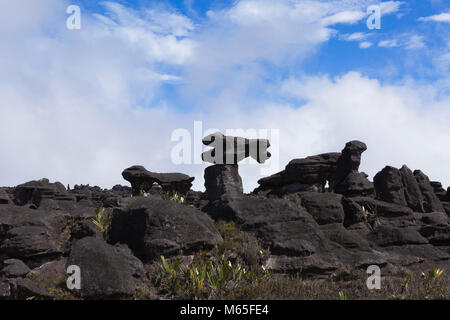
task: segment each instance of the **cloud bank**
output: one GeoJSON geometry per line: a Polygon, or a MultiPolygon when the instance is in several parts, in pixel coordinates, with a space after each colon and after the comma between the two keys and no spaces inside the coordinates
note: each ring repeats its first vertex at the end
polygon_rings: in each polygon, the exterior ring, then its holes
{"type": "MultiPolygon", "coordinates": [[[[399,167],[405,163],[413,169],[420,168],[433,179],[439,179],[446,185],[450,185],[450,151],[446,146],[450,136],[450,98],[439,93],[433,86],[409,79],[397,84],[389,84],[352,70],[336,77],[328,75],[308,75],[302,72],[301,62],[318,52],[326,42],[338,36],[337,24],[351,25],[364,20],[365,6],[373,1],[238,1],[233,7],[208,12],[204,20],[194,21],[175,10],[152,7],[137,11],[114,2],[104,2],[104,13],[83,13],[83,28],[77,31],[65,30],[67,1],[51,0],[0,2],[0,27],[5,30],[0,59],[0,133],[2,137],[2,155],[0,159],[0,185],[13,185],[44,177],[71,185],[85,183],[106,187],[126,183],[119,174],[128,166],[140,164],[155,172],[183,172],[195,176],[194,189],[203,190],[203,171],[207,164],[175,165],[171,160],[171,151],[177,142],[171,141],[172,132],[179,127],[193,131],[194,121],[201,120],[204,128],[279,129],[279,145],[273,144],[271,152],[276,152],[280,167],[267,165],[271,171],[281,170],[291,159],[326,152],[341,150],[347,141],[357,139],[367,143],[368,151],[363,154],[362,169],[372,176],[387,164],[399,167]]],[[[261,175],[260,166],[243,164],[240,169],[246,191],[252,191],[261,175]]],[[[400,2],[388,1],[384,8],[389,14],[399,10],[400,2]]],[[[363,34],[349,34],[347,41],[366,40],[363,34]]],[[[370,48],[367,41],[360,48],[370,48]]]]}

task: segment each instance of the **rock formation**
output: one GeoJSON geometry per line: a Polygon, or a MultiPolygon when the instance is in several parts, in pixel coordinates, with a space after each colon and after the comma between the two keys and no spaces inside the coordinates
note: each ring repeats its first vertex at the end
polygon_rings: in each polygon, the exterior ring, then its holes
{"type": "MultiPolygon", "coordinates": [[[[66,277],[66,266],[79,265],[83,273],[82,289],[74,295],[89,299],[102,298],[131,298],[140,290],[149,286],[149,274],[144,270],[162,256],[168,257],[187,256],[214,249],[224,239],[216,227],[219,220],[232,221],[244,233],[255,238],[271,254],[261,263],[277,272],[294,273],[301,271],[304,276],[320,277],[328,276],[342,268],[365,268],[370,265],[379,265],[386,273],[396,270],[431,267],[449,268],[450,260],[450,189],[445,190],[439,182],[432,181],[420,170],[411,171],[406,165],[399,169],[387,166],[375,175],[373,184],[359,168],[362,154],[366,149],[366,144],[352,140],[339,152],[327,153],[290,161],[282,172],[258,180],[260,185],[252,194],[244,194],[238,164],[215,164],[204,169],[205,192],[189,190],[194,178],[180,173],[153,173],[140,166],[134,166],[123,171],[123,177],[131,183],[131,187],[117,185],[108,190],[81,184],[67,189],[60,183],[52,183],[47,179],[33,181],[11,188],[0,188],[0,299],[25,299],[33,295],[47,300],[54,298],[55,292],[47,290],[47,283],[66,277]],[[166,198],[164,191],[175,191],[184,195],[183,204],[166,198]]],[[[246,150],[234,154],[236,160],[248,155],[246,150]]],[[[243,139],[245,146],[258,142],[243,139]]]]}
{"type": "Polygon", "coordinates": [[[208,162],[215,164],[237,164],[242,160],[250,156],[259,163],[264,163],[271,155],[266,149],[271,146],[267,139],[249,139],[238,137],[224,136],[220,131],[204,137],[202,141],[204,145],[214,147],[207,152],[202,153],[202,160],[208,162]]]}
{"type": "Polygon", "coordinates": [[[160,185],[164,191],[170,191],[177,192],[181,194],[186,194],[190,189],[192,185],[192,181],[196,178],[180,173],[155,173],[148,171],[142,166],[133,166],[123,171],[122,175],[124,179],[130,182],[132,187],[132,195],[138,196],[142,192],[148,192],[155,183],[160,185]]]}

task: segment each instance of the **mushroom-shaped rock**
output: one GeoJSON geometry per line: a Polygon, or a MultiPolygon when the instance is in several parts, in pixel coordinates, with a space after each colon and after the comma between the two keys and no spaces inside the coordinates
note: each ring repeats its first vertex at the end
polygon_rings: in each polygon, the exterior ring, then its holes
{"type": "Polygon", "coordinates": [[[190,189],[192,185],[192,181],[196,178],[180,173],[156,173],[148,171],[142,166],[133,166],[124,170],[122,173],[123,178],[131,183],[133,196],[139,195],[141,191],[148,192],[152,187],[155,182],[162,187],[163,191],[170,191],[177,192],[181,194],[186,194],[190,189]]]}
{"type": "Polygon", "coordinates": [[[224,136],[220,131],[204,137],[202,141],[204,145],[213,147],[214,148],[202,153],[202,161],[209,162],[215,164],[237,164],[242,160],[250,156],[259,163],[264,163],[271,155],[267,150],[270,146],[268,139],[248,139],[240,137],[224,136]]]}

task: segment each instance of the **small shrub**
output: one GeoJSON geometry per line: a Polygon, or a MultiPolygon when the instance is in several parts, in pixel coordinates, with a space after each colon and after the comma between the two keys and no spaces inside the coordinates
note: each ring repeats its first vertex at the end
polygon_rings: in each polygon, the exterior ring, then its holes
{"type": "Polygon", "coordinates": [[[92,218],[92,221],[99,229],[104,235],[106,234],[111,222],[112,216],[112,212],[108,211],[104,208],[100,208],[96,209],[96,214],[94,218],[92,218]]]}
{"type": "Polygon", "coordinates": [[[180,204],[186,204],[186,198],[182,195],[176,192],[170,191],[169,191],[164,194],[164,195],[166,199],[172,201],[176,202],[180,204]]]}

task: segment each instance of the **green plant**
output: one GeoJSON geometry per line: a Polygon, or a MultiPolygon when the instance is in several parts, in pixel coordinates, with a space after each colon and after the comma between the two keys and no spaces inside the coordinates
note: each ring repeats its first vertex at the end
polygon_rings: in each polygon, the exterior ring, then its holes
{"type": "Polygon", "coordinates": [[[443,273],[444,271],[438,268],[433,268],[429,270],[428,270],[426,274],[425,273],[425,277],[427,280],[431,280],[439,278],[443,273]]]}
{"type": "Polygon", "coordinates": [[[345,292],[341,291],[338,292],[339,296],[339,299],[342,300],[350,300],[350,298],[345,292]]]}
{"type": "Polygon", "coordinates": [[[174,201],[180,204],[186,204],[186,198],[182,195],[177,192],[169,191],[165,193],[165,197],[167,200],[174,201]]]}
{"type": "Polygon", "coordinates": [[[98,208],[95,210],[96,214],[95,217],[92,218],[92,222],[98,227],[101,232],[105,234],[111,222],[112,216],[111,212],[109,212],[104,208],[98,208]]]}

